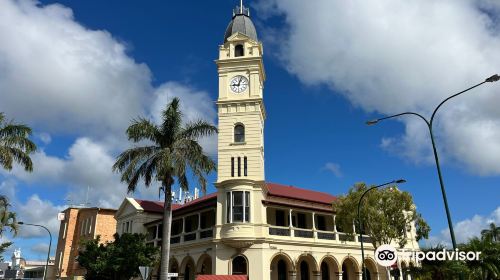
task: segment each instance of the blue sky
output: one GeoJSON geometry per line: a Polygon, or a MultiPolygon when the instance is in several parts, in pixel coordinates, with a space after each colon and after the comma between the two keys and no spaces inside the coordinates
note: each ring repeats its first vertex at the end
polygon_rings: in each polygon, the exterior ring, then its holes
{"type": "MultiPolygon", "coordinates": [[[[305,6],[303,1],[251,1],[251,15],[264,46],[264,60],[267,77],[264,92],[267,115],[265,130],[265,160],[267,181],[313,189],[338,195],[345,193],[356,181],[376,184],[403,177],[409,182],[400,187],[411,192],[419,210],[432,228],[432,242],[448,242],[446,219],[427,131],[418,121],[410,118],[384,122],[372,127],[364,125],[365,120],[409,110],[428,115],[439,101],[500,71],[500,31],[498,23],[500,4],[490,0],[460,1],[443,0],[440,6],[430,1],[411,2],[396,0],[379,1],[377,5],[356,1],[316,1],[305,6]]],[[[0,42],[0,84],[0,109],[10,117],[33,127],[35,140],[41,149],[34,157],[35,173],[27,174],[17,168],[10,172],[0,172],[0,193],[9,195],[21,221],[48,224],[56,237],[58,228],[56,213],[65,208],[68,197],[75,203],[83,202],[88,185],[91,189],[88,201],[93,205],[117,208],[127,189],[110,170],[114,157],[128,145],[123,132],[130,120],[140,114],[156,119],[159,111],[172,96],[180,96],[188,118],[204,117],[216,123],[217,73],[214,62],[233,8],[239,1],[151,1],[147,3],[132,1],[6,1],[0,2],[0,42]]],[[[442,167],[451,212],[459,242],[477,233],[490,221],[500,222],[500,110],[494,105],[500,102],[500,83],[487,85],[445,105],[436,120],[437,145],[443,161],[442,167]]],[[[44,233],[24,227],[19,237],[5,236],[29,258],[42,259],[48,244],[44,233]]],[[[155,188],[137,192],[134,196],[155,199],[155,188]]],[[[204,139],[204,145],[211,154],[216,154],[214,139],[204,139]]]]}

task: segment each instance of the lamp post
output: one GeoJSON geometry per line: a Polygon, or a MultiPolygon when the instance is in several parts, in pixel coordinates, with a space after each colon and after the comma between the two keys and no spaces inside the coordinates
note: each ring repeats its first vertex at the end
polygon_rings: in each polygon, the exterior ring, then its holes
{"type": "Polygon", "coordinates": [[[391,184],[401,184],[406,182],[406,180],[402,179],[398,179],[400,180],[394,180],[380,185],[374,186],[366,190],[361,196],[358,202],[357,212],[358,220],[358,224],[360,231],[360,238],[362,258],[362,270],[363,280],[366,280],[366,270],[364,262],[365,258],[364,257],[363,233],[363,230],[360,212],[361,204],[363,198],[369,191],[391,184]]]}
{"type": "Polygon", "coordinates": [[[449,228],[451,239],[452,239],[453,249],[456,250],[457,246],[454,232],[452,222],[451,215],[449,210],[445,188],[441,172],[435,141],[433,133],[433,126],[434,118],[439,108],[447,101],[455,97],[475,88],[480,86],[485,83],[491,82],[495,82],[500,80],[500,76],[496,74],[475,85],[469,88],[450,96],[441,102],[434,110],[431,116],[430,120],[428,120],[420,114],[413,112],[406,112],[398,114],[369,121],[366,122],[367,125],[372,125],[376,124],[380,121],[404,115],[413,115],[418,117],[423,120],[426,124],[429,130],[435,160],[442,194],[449,228]]]}
{"type": "Polygon", "coordinates": [[[45,280],[47,279],[48,263],[49,265],[51,247],[52,241],[52,237],[51,233],[48,228],[42,225],[26,223],[22,222],[18,222],[19,225],[24,225],[35,226],[43,228],[49,233],[50,240],[49,242],[49,246],[46,263],[44,271],[43,279],[45,280]]]}

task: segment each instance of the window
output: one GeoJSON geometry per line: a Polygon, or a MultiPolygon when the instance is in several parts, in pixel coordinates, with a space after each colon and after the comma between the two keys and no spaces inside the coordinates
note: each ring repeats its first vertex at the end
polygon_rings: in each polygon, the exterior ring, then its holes
{"type": "Polygon", "coordinates": [[[92,230],[93,217],[91,217],[89,218],[88,227],[88,234],[91,234],[92,230]]]}
{"type": "Polygon", "coordinates": [[[319,230],[326,231],[326,226],[325,217],[323,216],[317,216],[317,229],[319,230]]]}
{"type": "Polygon", "coordinates": [[[241,143],[245,142],[245,129],[243,125],[244,124],[238,123],[240,124],[236,124],[234,128],[234,142],[237,143],[241,143]]]}
{"type": "Polygon", "coordinates": [[[285,226],[285,214],[283,210],[276,210],[276,225],[279,226],[285,226]]]}
{"type": "Polygon", "coordinates": [[[226,222],[229,223],[231,222],[231,203],[232,205],[231,198],[231,194],[229,191],[227,194],[226,207],[226,222]]]}
{"type": "Polygon", "coordinates": [[[250,192],[246,191],[234,191],[229,193],[228,191],[227,196],[226,221],[227,223],[238,222],[250,222],[250,192]]]}
{"type": "Polygon", "coordinates": [[[243,220],[243,211],[244,207],[242,194],[244,193],[240,191],[235,191],[237,192],[233,192],[233,205],[232,210],[233,214],[232,221],[235,222],[242,222],[243,220]]]}
{"type": "Polygon", "coordinates": [[[244,218],[245,222],[249,222],[250,212],[250,203],[249,192],[245,192],[245,204],[244,202],[245,207],[244,218]]]}
{"type": "Polygon", "coordinates": [[[64,223],[63,234],[63,239],[65,239],[67,234],[67,223],[66,222],[62,222],[64,223]]]}
{"type": "Polygon", "coordinates": [[[247,176],[247,158],[245,155],[244,160],[244,176],[247,176]]]}
{"type": "Polygon", "coordinates": [[[231,177],[234,177],[234,157],[231,157],[231,177]]]}
{"type": "Polygon", "coordinates": [[[245,56],[244,55],[244,49],[243,45],[236,45],[235,48],[235,57],[245,56]]]}
{"type": "Polygon", "coordinates": [[[238,177],[241,177],[241,157],[238,157],[238,177]]]}
{"type": "MultiPolygon", "coordinates": [[[[171,235],[175,235],[174,236],[179,234],[182,233],[183,224],[183,220],[181,219],[177,219],[172,221],[171,230],[171,235]]],[[[161,236],[158,237],[161,238],[161,236]]]]}
{"type": "Polygon", "coordinates": [[[198,215],[196,214],[197,215],[192,215],[185,218],[185,230],[183,230],[187,233],[192,232],[198,229],[198,215]]]}
{"type": "Polygon", "coordinates": [[[232,274],[235,275],[247,275],[247,263],[246,259],[242,256],[238,256],[234,258],[232,262],[232,274]]]}
{"type": "Polygon", "coordinates": [[[297,227],[300,228],[306,228],[306,215],[303,213],[298,213],[297,215],[298,223],[297,227]]]}

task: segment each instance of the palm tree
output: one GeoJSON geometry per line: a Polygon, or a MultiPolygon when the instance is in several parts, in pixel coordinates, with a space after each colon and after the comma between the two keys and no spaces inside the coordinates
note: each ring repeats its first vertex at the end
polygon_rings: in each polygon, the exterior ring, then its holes
{"type": "Polygon", "coordinates": [[[5,169],[10,171],[13,167],[13,163],[16,162],[23,166],[26,171],[31,172],[33,169],[33,165],[29,154],[33,153],[36,149],[36,145],[28,138],[32,133],[32,129],[27,126],[22,124],[17,124],[12,121],[7,121],[3,113],[0,112],[0,165],[5,169]]]}
{"type": "Polygon", "coordinates": [[[202,148],[197,141],[200,137],[217,134],[217,128],[205,121],[201,120],[183,125],[181,112],[179,106],[179,98],[174,98],[162,113],[162,123],[157,125],[146,119],[142,118],[133,121],[126,131],[128,139],[136,143],[145,144],[141,146],[135,146],[125,151],[119,155],[116,162],[113,166],[113,170],[122,173],[121,180],[128,184],[128,192],[134,192],[140,179],[144,180],[145,184],[148,188],[154,179],[161,183],[160,190],[164,192],[163,232],[162,237],[160,272],[160,280],[166,280],[167,278],[170,249],[171,217],[171,205],[172,195],[171,188],[175,181],[184,190],[188,190],[188,169],[197,178],[203,193],[206,193],[206,181],[205,176],[216,169],[215,162],[205,154],[202,148]]]}
{"type": "Polygon", "coordinates": [[[16,218],[16,214],[14,212],[10,212],[8,208],[9,208],[10,205],[6,196],[0,195],[0,236],[3,236],[2,235],[5,230],[5,228],[10,228],[10,230],[13,234],[14,236],[17,234],[18,230],[18,226],[16,218]]]}
{"type": "Polygon", "coordinates": [[[500,233],[500,227],[498,227],[494,224],[496,223],[490,223],[489,228],[481,231],[481,235],[483,239],[488,239],[494,241],[492,242],[496,242],[499,241],[500,233]]]}
{"type": "Polygon", "coordinates": [[[460,250],[464,251],[481,252],[480,260],[474,261],[467,261],[466,264],[470,271],[470,280],[493,280],[500,279],[500,262],[498,261],[500,258],[500,243],[494,242],[491,239],[485,238],[480,239],[476,237],[474,237],[465,244],[460,246],[460,250]]]}

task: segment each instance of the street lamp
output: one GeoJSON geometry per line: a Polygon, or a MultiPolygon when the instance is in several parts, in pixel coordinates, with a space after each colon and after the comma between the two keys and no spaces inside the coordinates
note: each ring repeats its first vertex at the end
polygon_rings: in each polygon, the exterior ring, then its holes
{"type": "Polygon", "coordinates": [[[46,263],[44,271],[43,279],[45,280],[47,279],[48,263],[49,265],[51,247],[52,241],[52,237],[51,233],[48,228],[42,225],[26,223],[22,222],[18,222],[19,225],[24,225],[35,226],[43,228],[49,233],[50,240],[49,242],[49,246],[46,263]]]}
{"type": "Polygon", "coordinates": [[[470,90],[480,86],[485,83],[490,82],[495,82],[500,80],[500,77],[497,73],[482,82],[462,91],[450,96],[441,102],[434,110],[429,121],[424,117],[420,114],[413,112],[406,112],[390,116],[368,121],[365,123],[368,125],[372,125],[376,124],[381,121],[384,120],[404,115],[413,115],[418,117],[424,121],[428,127],[431,139],[433,150],[435,160],[443,199],[450,233],[454,250],[456,250],[457,246],[450,213],[447,200],[445,188],[442,176],[436,147],[433,132],[433,124],[434,118],[439,108],[447,101],[470,90]]]}
{"type": "Polygon", "coordinates": [[[363,230],[361,218],[360,213],[361,203],[363,198],[369,191],[391,184],[401,184],[406,182],[406,180],[402,179],[398,179],[400,180],[394,180],[380,185],[374,186],[366,190],[361,196],[358,202],[357,212],[358,220],[358,224],[360,232],[360,238],[362,258],[362,270],[363,280],[366,280],[366,270],[364,262],[365,260],[364,255],[363,234],[363,230]]]}

